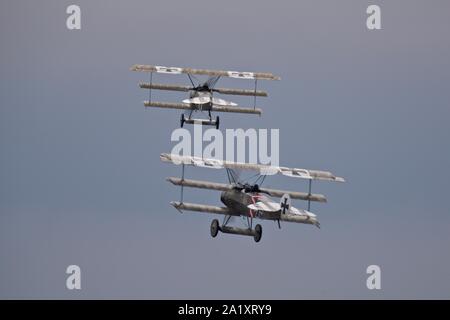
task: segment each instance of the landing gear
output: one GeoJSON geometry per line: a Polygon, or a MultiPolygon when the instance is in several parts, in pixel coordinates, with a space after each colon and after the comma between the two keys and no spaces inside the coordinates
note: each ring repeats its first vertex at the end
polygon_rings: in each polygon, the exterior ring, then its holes
{"type": "Polygon", "coordinates": [[[215,126],[217,130],[219,127],[219,116],[216,117],[216,120],[212,120],[212,119],[211,115],[208,119],[198,118],[192,118],[192,112],[186,117],[184,113],[181,114],[180,121],[180,126],[183,127],[185,123],[186,124],[193,124],[206,125],[215,126]]]}
{"type": "Polygon", "coordinates": [[[220,121],[219,116],[216,117],[216,121],[215,125],[217,130],[219,129],[219,124],[220,123],[219,119],[220,121]]]}
{"type": "Polygon", "coordinates": [[[254,232],[255,230],[254,240],[255,242],[259,242],[261,240],[262,234],[262,228],[260,224],[256,224],[254,232]]]}
{"type": "Polygon", "coordinates": [[[253,230],[250,225],[246,228],[240,228],[227,225],[231,217],[226,215],[223,223],[220,227],[219,222],[216,218],[211,222],[210,233],[213,238],[217,237],[219,230],[223,233],[242,235],[249,236],[253,237],[255,242],[260,242],[262,235],[262,228],[260,224],[257,224],[253,230]]]}
{"type": "Polygon", "coordinates": [[[217,236],[219,229],[219,221],[216,219],[214,219],[211,223],[210,232],[212,237],[215,238],[217,236]]]}

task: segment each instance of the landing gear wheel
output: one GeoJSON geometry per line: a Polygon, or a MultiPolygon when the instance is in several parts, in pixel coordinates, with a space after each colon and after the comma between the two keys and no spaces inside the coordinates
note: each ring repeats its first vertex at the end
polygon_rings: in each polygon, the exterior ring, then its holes
{"type": "Polygon", "coordinates": [[[210,232],[212,237],[215,238],[217,236],[219,229],[219,221],[216,219],[214,219],[211,223],[210,232]]]}
{"type": "Polygon", "coordinates": [[[219,126],[220,120],[218,115],[216,118],[216,129],[219,129],[219,126]]]}
{"type": "Polygon", "coordinates": [[[185,121],[185,117],[183,112],[181,115],[180,122],[180,126],[183,127],[185,121]]]}
{"type": "Polygon", "coordinates": [[[255,232],[256,234],[254,236],[254,240],[255,242],[259,242],[262,236],[262,228],[260,224],[257,224],[255,227],[255,232]]]}

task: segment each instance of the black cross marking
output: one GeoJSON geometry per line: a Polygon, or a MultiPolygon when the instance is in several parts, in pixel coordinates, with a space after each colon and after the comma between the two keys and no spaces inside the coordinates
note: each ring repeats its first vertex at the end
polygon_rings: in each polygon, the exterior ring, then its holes
{"type": "Polygon", "coordinates": [[[289,208],[289,204],[287,202],[287,197],[286,199],[285,197],[284,202],[281,203],[282,213],[285,214],[286,210],[290,209],[289,208]]]}

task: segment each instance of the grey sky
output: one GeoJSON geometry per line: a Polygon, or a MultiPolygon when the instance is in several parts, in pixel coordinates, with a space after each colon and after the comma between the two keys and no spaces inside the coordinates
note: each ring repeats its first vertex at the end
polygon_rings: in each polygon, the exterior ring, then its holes
{"type": "MultiPolygon", "coordinates": [[[[450,188],[450,125],[450,43],[450,3],[446,1],[248,1],[220,1],[3,1],[0,5],[0,100],[0,298],[449,298],[450,298],[450,208],[447,199],[450,188]],[[222,115],[222,128],[280,128],[280,161],[282,165],[330,170],[348,179],[346,184],[317,183],[312,191],[327,194],[330,203],[313,205],[312,209],[318,216],[323,229],[285,223],[279,231],[273,223],[263,223],[264,234],[259,245],[245,237],[219,235],[218,239],[210,239],[209,227],[212,217],[201,213],[180,215],[168,203],[179,198],[179,189],[167,183],[164,177],[180,175],[180,168],[159,162],[159,154],[171,150],[170,134],[178,125],[179,112],[162,110],[145,110],[141,103],[147,94],[136,86],[147,75],[128,71],[133,63],[271,72],[282,77],[282,81],[261,83],[261,88],[270,92],[268,98],[258,100],[264,111],[262,117],[222,115]],[[65,289],[65,267],[77,263],[82,269],[82,291],[75,292],[65,289]],[[365,268],[372,263],[382,266],[382,291],[369,291],[365,285],[365,268]],[[380,4],[382,11],[382,31],[368,31],[365,26],[367,5],[380,4]],[[66,8],[72,2],[82,6],[82,30],[66,30],[66,8]]],[[[219,192],[187,190],[184,196],[193,202],[219,204],[219,192]]],[[[188,168],[186,176],[222,182],[226,179],[224,172],[188,168]]],[[[266,185],[305,191],[305,182],[277,177],[269,180],[266,185]]],[[[155,93],[155,99],[169,101],[183,97],[175,94],[155,93]]],[[[222,84],[249,88],[253,85],[236,79],[222,84]]],[[[180,83],[182,79],[158,76],[157,80],[180,83]]]]}

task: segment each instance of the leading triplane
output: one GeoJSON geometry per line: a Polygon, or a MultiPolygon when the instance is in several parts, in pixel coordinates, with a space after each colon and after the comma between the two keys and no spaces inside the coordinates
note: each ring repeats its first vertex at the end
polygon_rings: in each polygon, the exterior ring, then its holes
{"type": "Polygon", "coordinates": [[[218,219],[214,219],[211,224],[210,231],[212,237],[216,237],[219,232],[233,234],[252,236],[256,242],[260,241],[262,234],[262,228],[260,224],[253,225],[253,219],[271,220],[276,222],[281,229],[280,221],[301,223],[320,226],[317,216],[310,211],[311,202],[327,202],[324,195],[311,193],[312,180],[322,180],[344,182],[344,179],[326,171],[311,170],[255,164],[203,158],[163,153],[160,157],[162,161],[169,162],[182,166],[182,178],[170,177],[166,179],[174,185],[181,186],[181,198],[179,202],[170,202],[179,211],[194,211],[225,215],[221,224],[218,219]],[[309,192],[288,191],[261,187],[267,175],[280,174],[291,177],[301,178],[309,180],[309,192]],[[189,203],[183,201],[183,187],[189,187],[222,191],[220,199],[225,206],[221,207],[209,205],[189,203]],[[210,168],[225,169],[228,177],[228,184],[186,179],[185,174],[185,165],[210,168]],[[308,204],[308,209],[298,209],[291,204],[291,199],[306,200],[308,204]],[[246,223],[246,227],[242,228],[230,225],[233,218],[242,217],[246,223]],[[250,170],[258,172],[246,181],[240,180],[240,172],[250,170]],[[275,201],[271,198],[280,198],[280,201],[275,201]]]}
{"type": "Polygon", "coordinates": [[[145,89],[149,89],[149,99],[143,103],[147,107],[184,110],[179,121],[182,128],[186,124],[191,124],[210,125],[219,128],[220,120],[218,115],[214,120],[212,112],[222,112],[261,115],[262,110],[256,107],[256,97],[267,97],[267,92],[261,90],[257,90],[257,84],[258,80],[279,80],[280,78],[270,73],[262,72],[248,72],[213,70],[172,67],[145,65],[133,65],[130,70],[150,73],[149,82],[143,82],[139,83],[140,88],[145,89]],[[184,99],[181,103],[164,102],[152,101],[152,90],[158,90],[175,91],[188,93],[188,98],[184,99]],[[254,80],[254,89],[217,88],[216,84],[222,77],[250,80],[254,80]],[[189,81],[189,85],[168,84],[155,83],[153,80],[153,73],[179,75],[186,74],[189,81]],[[241,107],[236,103],[219,98],[214,96],[214,94],[228,95],[249,96],[253,97],[253,107],[241,107]],[[197,76],[208,76],[207,80],[203,81],[197,78],[197,76]],[[206,114],[208,117],[199,117],[198,114],[206,114]]]}

